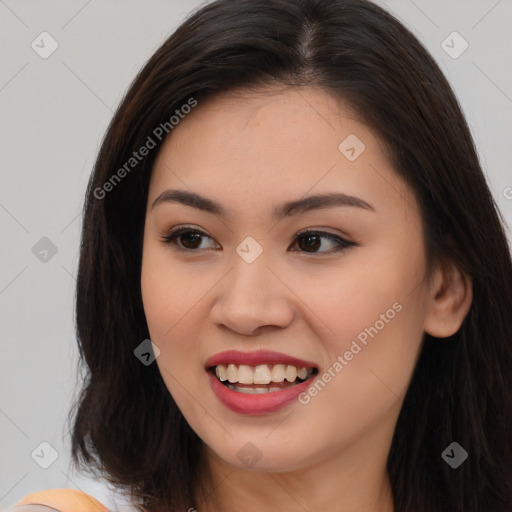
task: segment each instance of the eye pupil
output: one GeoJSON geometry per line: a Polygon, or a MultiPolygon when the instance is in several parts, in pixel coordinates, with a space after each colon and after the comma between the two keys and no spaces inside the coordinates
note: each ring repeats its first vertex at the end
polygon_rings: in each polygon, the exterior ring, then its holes
{"type": "Polygon", "coordinates": [[[306,240],[306,242],[305,246],[307,249],[311,249],[315,250],[319,248],[321,244],[319,239],[321,238],[316,235],[308,235],[310,236],[305,236],[300,239],[301,240],[306,240]]]}
{"type": "Polygon", "coordinates": [[[187,248],[197,248],[200,244],[200,240],[202,236],[202,235],[198,233],[189,232],[181,235],[181,241],[183,245],[187,248]],[[195,243],[199,241],[199,245],[195,243]],[[191,241],[191,244],[188,243],[191,241]]]}

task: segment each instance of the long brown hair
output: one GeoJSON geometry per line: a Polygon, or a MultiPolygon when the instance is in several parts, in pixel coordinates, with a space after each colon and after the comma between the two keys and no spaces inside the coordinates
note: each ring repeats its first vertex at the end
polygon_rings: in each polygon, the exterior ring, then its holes
{"type": "Polygon", "coordinates": [[[142,239],[149,180],[154,160],[164,137],[155,141],[157,147],[125,173],[118,173],[153,132],[191,98],[200,103],[208,95],[234,88],[251,88],[275,82],[295,86],[315,86],[333,92],[353,107],[385,142],[396,172],[408,183],[417,198],[425,228],[425,239],[430,268],[434,261],[451,260],[473,278],[473,304],[458,333],[441,342],[427,335],[399,417],[387,462],[396,512],[503,512],[512,510],[512,393],[512,262],[500,216],[485,180],[469,130],[455,96],[438,66],[413,34],[385,10],[366,0],[217,0],[194,13],[160,47],[137,76],[115,114],[101,146],[86,196],[76,300],[76,320],[84,382],[73,412],[72,451],[74,464],[97,471],[115,485],[128,486],[152,510],[186,510],[193,506],[200,480],[201,441],[188,425],[163,382],[156,365],[144,366],[134,355],[134,349],[149,336],[142,305],[140,285],[142,239]],[[452,470],[440,454],[454,440],[470,454],[467,462],[452,470]]]}

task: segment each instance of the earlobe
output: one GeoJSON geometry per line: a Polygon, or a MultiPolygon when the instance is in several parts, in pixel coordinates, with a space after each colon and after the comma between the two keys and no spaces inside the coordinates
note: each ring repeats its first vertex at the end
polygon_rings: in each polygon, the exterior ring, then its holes
{"type": "Polygon", "coordinates": [[[424,327],[424,331],[434,337],[445,338],[453,335],[458,331],[469,311],[471,306],[473,295],[472,279],[452,262],[448,262],[438,267],[432,276],[424,327]]]}

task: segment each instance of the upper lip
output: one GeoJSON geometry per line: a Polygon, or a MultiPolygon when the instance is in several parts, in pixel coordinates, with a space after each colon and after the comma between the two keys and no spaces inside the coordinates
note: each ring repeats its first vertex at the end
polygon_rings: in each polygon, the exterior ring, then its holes
{"type": "Polygon", "coordinates": [[[230,350],[216,354],[208,359],[205,364],[205,368],[210,368],[222,364],[230,364],[256,366],[266,364],[286,364],[295,366],[299,368],[302,367],[311,368],[309,367],[318,368],[315,363],[285,354],[266,350],[261,350],[250,352],[246,352],[234,350],[230,350]]]}

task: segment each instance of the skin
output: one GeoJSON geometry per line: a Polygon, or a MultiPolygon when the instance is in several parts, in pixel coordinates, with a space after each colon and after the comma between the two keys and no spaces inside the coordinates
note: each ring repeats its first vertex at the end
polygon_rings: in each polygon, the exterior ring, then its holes
{"type": "Polygon", "coordinates": [[[346,512],[394,511],[385,465],[398,415],[426,332],[441,338],[456,333],[468,311],[472,299],[471,280],[451,264],[436,267],[430,280],[426,279],[425,247],[419,209],[413,194],[391,166],[380,139],[340,98],[317,88],[295,89],[269,86],[259,91],[231,91],[203,101],[176,127],[165,142],[155,163],[149,190],[144,239],[141,285],[146,316],[152,341],[162,351],[156,361],[168,389],[188,422],[205,444],[206,462],[213,489],[206,498],[198,497],[199,511],[342,510],[346,512]],[[323,374],[349,347],[358,334],[373,325],[397,302],[403,307],[306,406],[296,400],[280,411],[257,416],[240,415],[227,409],[212,392],[204,367],[206,359],[221,351],[270,349],[315,362],[323,374]],[[305,212],[276,221],[271,215],[274,205],[312,195],[337,191],[359,197],[375,209],[339,206],[305,212]],[[153,208],[155,199],[166,189],[193,191],[221,203],[228,213],[223,217],[175,202],[161,202],[153,208]],[[186,224],[207,234],[188,252],[162,240],[172,228],[186,224]],[[327,231],[357,244],[336,252],[336,244],[322,237],[314,249],[294,241],[295,234],[306,228],[327,231]],[[352,163],[337,148],[348,134],[355,134],[367,147],[352,163]],[[263,253],[250,265],[236,253],[236,247],[249,235],[261,245],[263,253]],[[236,455],[250,441],[262,455],[259,461],[248,469],[236,455]]]}

